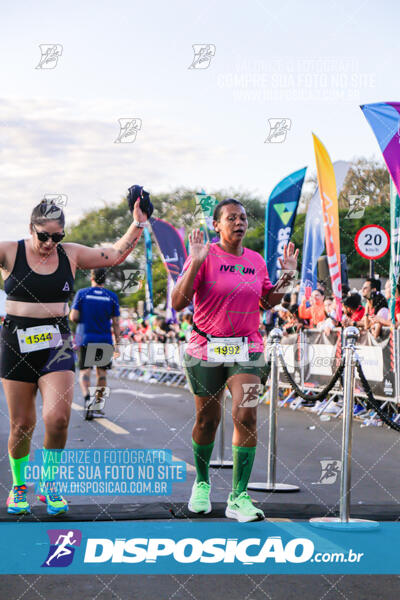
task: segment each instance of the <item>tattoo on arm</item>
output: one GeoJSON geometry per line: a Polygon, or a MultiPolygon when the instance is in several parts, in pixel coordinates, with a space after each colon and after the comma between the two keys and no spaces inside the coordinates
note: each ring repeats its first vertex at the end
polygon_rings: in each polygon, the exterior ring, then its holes
{"type": "Polygon", "coordinates": [[[126,246],[125,250],[118,250],[118,251],[120,255],[124,255],[125,254],[127,250],[133,250],[135,246],[138,239],[136,236],[133,240],[133,242],[126,242],[126,246]]]}

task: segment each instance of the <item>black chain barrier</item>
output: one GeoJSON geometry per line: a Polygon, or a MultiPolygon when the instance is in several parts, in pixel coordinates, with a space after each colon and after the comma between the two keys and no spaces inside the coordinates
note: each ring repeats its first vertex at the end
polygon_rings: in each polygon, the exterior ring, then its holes
{"type": "Polygon", "coordinates": [[[323,390],[315,394],[308,394],[302,391],[292,377],[289,372],[286,366],[283,358],[281,349],[279,347],[278,351],[279,359],[284,372],[286,378],[298,396],[305,400],[310,400],[315,401],[323,399],[329,391],[333,390],[332,389],[343,373],[345,365],[343,359],[334,374],[331,380],[323,390]]]}
{"type": "Polygon", "coordinates": [[[373,408],[385,424],[396,431],[400,432],[400,427],[397,423],[393,422],[387,414],[380,408],[379,403],[374,397],[370,386],[368,381],[365,376],[360,361],[356,358],[356,367],[358,374],[360,380],[363,388],[367,396],[366,404],[368,408],[373,408]]]}

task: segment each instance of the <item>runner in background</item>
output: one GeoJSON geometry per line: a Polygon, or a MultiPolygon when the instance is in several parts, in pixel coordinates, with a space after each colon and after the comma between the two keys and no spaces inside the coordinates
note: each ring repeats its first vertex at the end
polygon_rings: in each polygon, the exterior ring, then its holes
{"type": "Polygon", "coordinates": [[[119,320],[120,312],[118,296],[113,292],[105,288],[106,276],[106,268],[91,270],[91,287],[80,289],[77,293],[73,301],[70,314],[70,320],[78,324],[75,341],[78,347],[80,376],[79,381],[84,399],[85,413],[85,418],[90,421],[96,414],[105,415],[102,409],[92,411],[91,405],[101,403],[105,396],[105,391],[107,384],[106,371],[112,367],[112,361],[100,367],[96,366],[96,391],[92,398],[89,391],[91,370],[95,363],[96,354],[92,358],[90,351],[90,345],[101,344],[118,345],[120,337],[120,329],[119,320]]]}
{"type": "Polygon", "coordinates": [[[232,491],[227,501],[226,516],[243,522],[264,519],[264,512],[254,506],[246,491],[255,456],[257,437],[257,409],[259,388],[265,364],[263,340],[259,332],[259,310],[270,308],[282,300],[284,291],[288,291],[289,283],[294,280],[298,252],[291,243],[284,250],[284,257],[281,261],[282,275],[275,287],[270,282],[265,261],[258,253],[243,247],[242,242],[248,227],[245,208],[238,200],[230,199],[218,203],[213,216],[213,228],[220,236],[220,242],[204,244],[203,232],[198,229],[189,234],[190,253],[172,293],[172,307],[179,312],[194,302],[193,329],[184,359],[186,375],[195,399],[196,419],[192,434],[192,442],[196,471],[196,476],[188,506],[190,511],[205,514],[211,511],[209,474],[208,470],[217,428],[221,417],[221,400],[226,384],[232,396],[232,414],[234,429],[232,444],[233,460],[233,472],[232,491]]]}

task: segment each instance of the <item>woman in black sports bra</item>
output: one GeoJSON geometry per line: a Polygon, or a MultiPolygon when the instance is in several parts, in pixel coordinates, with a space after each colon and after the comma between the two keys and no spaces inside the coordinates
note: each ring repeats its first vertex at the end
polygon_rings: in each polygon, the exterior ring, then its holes
{"type": "MultiPolygon", "coordinates": [[[[65,218],[62,209],[53,203],[45,200],[35,207],[31,216],[30,228],[31,238],[17,242],[0,242],[0,266],[7,295],[6,306],[6,315],[0,338],[0,374],[8,405],[10,420],[10,432],[8,444],[9,457],[13,479],[13,487],[7,500],[8,512],[14,514],[30,513],[30,508],[26,496],[24,468],[29,459],[30,444],[36,421],[35,397],[39,388],[43,401],[43,419],[45,427],[43,458],[54,464],[58,462],[66,442],[74,387],[74,357],[71,345],[71,337],[67,316],[69,312],[68,301],[72,293],[76,269],[89,269],[114,266],[123,262],[137,244],[147,217],[140,207],[140,198],[134,204],[133,216],[134,220],[122,238],[108,248],[93,248],[73,243],[59,244],[64,237],[65,218]]],[[[46,502],[48,514],[57,515],[68,511],[68,504],[57,492],[49,481],[45,481],[39,499],[46,502]]]]}

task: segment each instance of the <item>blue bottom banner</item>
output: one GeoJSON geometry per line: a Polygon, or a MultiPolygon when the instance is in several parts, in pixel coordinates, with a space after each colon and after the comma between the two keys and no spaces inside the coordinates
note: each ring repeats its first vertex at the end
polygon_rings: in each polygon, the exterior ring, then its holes
{"type": "Polygon", "coordinates": [[[57,522],[53,523],[1,523],[3,542],[0,547],[0,573],[7,574],[191,574],[400,574],[400,564],[398,553],[400,541],[400,522],[378,522],[374,529],[359,523],[359,530],[353,530],[351,524],[339,524],[335,530],[317,527],[310,523],[294,522],[261,522],[253,523],[150,521],[86,522],[57,522]]]}

